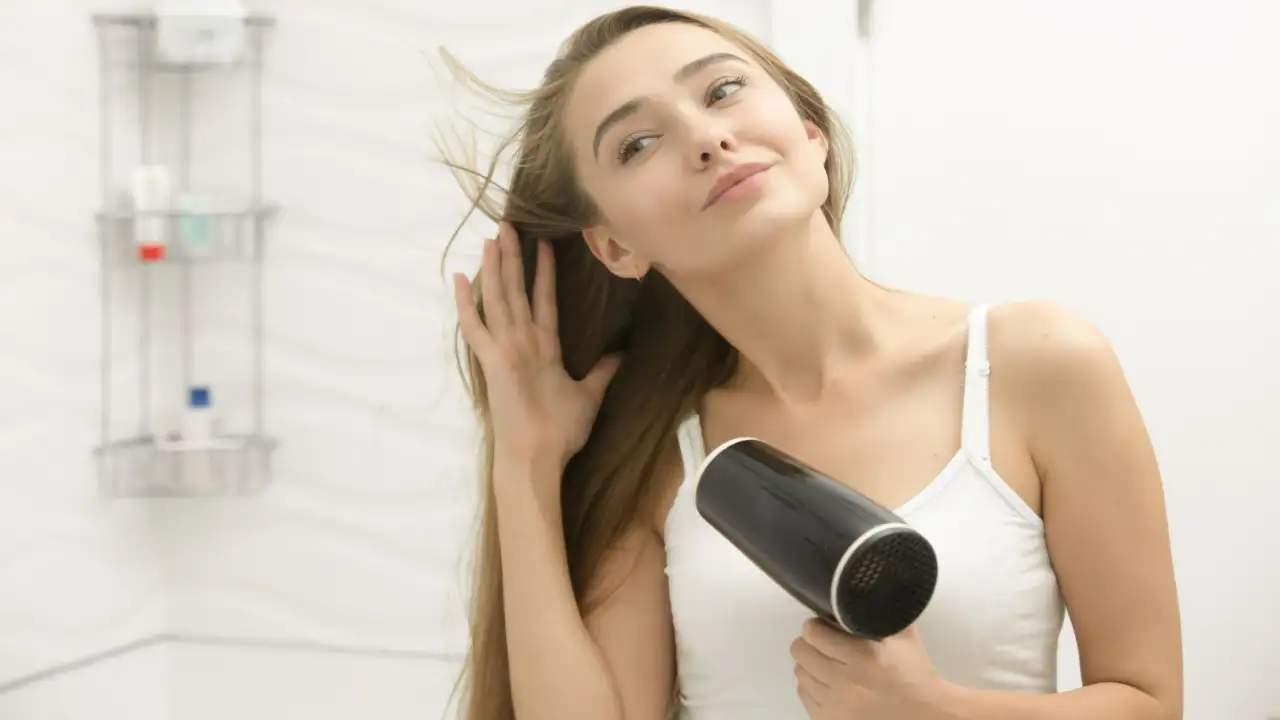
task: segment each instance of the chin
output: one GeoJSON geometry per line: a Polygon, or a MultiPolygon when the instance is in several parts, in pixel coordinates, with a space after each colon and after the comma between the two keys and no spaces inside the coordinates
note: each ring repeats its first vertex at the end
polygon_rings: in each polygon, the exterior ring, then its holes
{"type": "Polygon", "coordinates": [[[730,255],[736,259],[743,259],[762,251],[766,252],[778,242],[803,234],[818,223],[826,224],[821,208],[827,197],[825,175],[821,188],[797,187],[774,187],[747,207],[727,219],[723,217],[717,219],[718,235],[726,240],[730,255]]]}
{"type": "Polygon", "coordinates": [[[741,257],[760,251],[767,251],[777,243],[798,236],[814,225],[815,217],[822,218],[820,206],[804,205],[796,205],[785,208],[771,208],[767,210],[762,207],[753,208],[753,212],[744,214],[735,225],[733,232],[737,254],[741,257]]]}
{"type": "Polygon", "coordinates": [[[820,195],[807,189],[795,189],[783,190],[779,189],[760,199],[758,203],[739,219],[740,226],[752,234],[775,236],[792,232],[809,226],[815,214],[822,215],[822,205],[826,198],[825,187],[820,195]]]}

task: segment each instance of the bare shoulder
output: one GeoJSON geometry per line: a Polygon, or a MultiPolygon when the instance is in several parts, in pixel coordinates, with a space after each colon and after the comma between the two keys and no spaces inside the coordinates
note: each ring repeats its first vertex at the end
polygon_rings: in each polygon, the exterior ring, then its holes
{"type": "Polygon", "coordinates": [[[989,319],[989,350],[992,366],[1024,426],[1032,453],[1040,461],[1052,446],[1061,445],[1065,438],[1091,436],[1102,427],[1109,427],[1119,418],[1132,418],[1131,431],[1137,434],[1141,430],[1128,381],[1110,341],[1096,325],[1077,312],[1058,303],[1043,301],[1014,302],[992,308],[989,319]]]}
{"type": "Polygon", "coordinates": [[[989,345],[992,353],[1002,360],[1001,367],[1025,376],[1029,380],[1051,380],[1063,372],[1076,372],[1110,362],[1114,356],[1110,342],[1096,325],[1075,310],[1053,301],[1021,301],[994,306],[989,313],[989,345]]]}
{"type": "Polygon", "coordinates": [[[1109,340],[1095,324],[1076,311],[1058,303],[1047,301],[1021,301],[992,307],[989,316],[989,353],[993,368],[997,368],[1005,385],[1015,390],[1018,397],[1029,402],[1038,402],[1102,383],[1112,383],[1123,376],[1118,359],[1109,340]]]}

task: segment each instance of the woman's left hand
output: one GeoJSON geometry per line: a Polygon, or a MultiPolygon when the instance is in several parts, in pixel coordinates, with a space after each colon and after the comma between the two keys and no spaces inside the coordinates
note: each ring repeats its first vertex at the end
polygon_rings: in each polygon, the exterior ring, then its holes
{"type": "Polygon", "coordinates": [[[805,623],[803,634],[792,643],[791,652],[794,659],[800,697],[811,720],[848,720],[852,718],[874,718],[878,720],[924,720],[935,717],[942,717],[948,685],[936,671],[914,627],[900,634],[877,642],[852,636],[818,618],[805,623]]]}

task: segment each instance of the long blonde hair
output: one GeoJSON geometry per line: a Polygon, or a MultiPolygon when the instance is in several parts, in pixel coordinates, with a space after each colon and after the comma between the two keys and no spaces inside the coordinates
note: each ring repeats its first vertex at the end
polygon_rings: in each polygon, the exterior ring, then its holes
{"type": "MultiPolygon", "coordinates": [[[[599,599],[585,596],[607,553],[654,507],[657,492],[650,479],[678,424],[709,390],[726,381],[736,369],[737,353],[658,272],[651,272],[639,283],[614,277],[591,253],[581,231],[597,221],[597,210],[577,182],[561,116],[574,82],[586,62],[631,31],[659,23],[684,23],[709,29],[746,50],[788,92],[801,118],[818,126],[830,143],[825,164],[830,190],[822,211],[837,235],[853,181],[851,145],[848,136],[817,90],[758,42],[725,23],[691,13],[652,6],[633,6],[598,17],[572,33],[534,91],[508,94],[485,85],[450,60],[456,75],[492,96],[527,107],[516,131],[502,142],[487,168],[477,169],[467,162],[445,159],[471,201],[471,209],[515,226],[528,274],[534,266],[536,239],[547,238],[554,246],[560,340],[566,372],[579,380],[606,354],[622,350],[626,355],[605,397],[587,444],[569,461],[563,476],[562,511],[570,574],[581,612],[586,615],[599,599]],[[494,181],[499,156],[515,149],[514,172],[504,192],[494,181]]],[[[514,720],[505,632],[501,561],[491,483],[493,444],[483,372],[468,349],[469,386],[485,429],[483,506],[470,619],[470,647],[460,683],[464,720],[514,720]]]]}

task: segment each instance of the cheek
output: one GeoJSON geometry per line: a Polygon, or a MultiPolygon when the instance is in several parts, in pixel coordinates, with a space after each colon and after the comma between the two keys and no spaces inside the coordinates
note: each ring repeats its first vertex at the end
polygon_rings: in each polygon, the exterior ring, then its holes
{"type": "Polygon", "coordinates": [[[805,126],[789,105],[763,120],[768,125],[772,147],[783,157],[789,174],[806,197],[816,194],[825,197],[828,181],[825,167],[826,153],[821,144],[808,136],[805,126]]]}
{"type": "Polygon", "coordinates": [[[824,166],[826,154],[818,143],[809,138],[804,125],[788,102],[784,100],[753,118],[751,126],[754,130],[754,137],[748,143],[763,146],[780,156],[788,181],[788,195],[796,193],[795,200],[804,204],[820,203],[826,196],[828,180],[824,166]]]}
{"type": "Polygon", "coordinates": [[[661,162],[650,162],[611,189],[610,196],[601,204],[601,208],[614,226],[625,229],[627,243],[651,262],[667,265],[672,257],[680,258],[678,248],[683,245],[682,236],[689,226],[689,191],[688,180],[680,176],[677,169],[663,167],[661,162]]]}
{"type": "Polygon", "coordinates": [[[747,115],[743,118],[739,129],[757,141],[771,146],[776,150],[788,155],[801,151],[808,141],[804,125],[789,98],[779,88],[752,99],[756,100],[746,105],[747,115]]]}
{"type": "Polygon", "coordinates": [[[623,227],[642,229],[644,234],[681,224],[688,215],[687,180],[676,173],[659,167],[659,163],[652,163],[631,176],[628,182],[619,185],[615,199],[619,211],[616,218],[623,227]]]}

